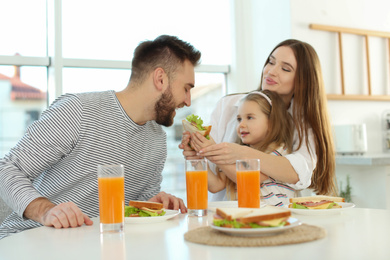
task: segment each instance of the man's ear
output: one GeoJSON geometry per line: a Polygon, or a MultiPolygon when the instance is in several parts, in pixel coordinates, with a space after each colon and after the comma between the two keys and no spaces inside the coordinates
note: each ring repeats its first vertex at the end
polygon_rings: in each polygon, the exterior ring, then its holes
{"type": "Polygon", "coordinates": [[[153,81],[156,88],[160,91],[164,91],[165,88],[168,84],[168,79],[167,75],[163,69],[159,67],[160,68],[156,68],[153,73],[153,81]]]}

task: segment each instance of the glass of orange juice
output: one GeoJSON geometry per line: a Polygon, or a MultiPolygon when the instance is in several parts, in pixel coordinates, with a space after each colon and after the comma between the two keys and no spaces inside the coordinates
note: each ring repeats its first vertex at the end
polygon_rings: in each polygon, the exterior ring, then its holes
{"type": "Polygon", "coordinates": [[[185,164],[186,178],[187,205],[188,209],[188,214],[194,216],[203,216],[207,215],[208,200],[207,171],[207,159],[200,159],[198,160],[186,160],[185,164]]]}
{"type": "Polygon", "coordinates": [[[237,160],[236,163],[237,185],[238,201],[238,207],[255,208],[260,208],[260,159],[247,159],[245,160],[237,160]]]}
{"type": "Polygon", "coordinates": [[[99,200],[100,222],[100,230],[102,233],[113,232],[122,232],[124,228],[124,165],[98,165],[98,184],[99,200]]]}

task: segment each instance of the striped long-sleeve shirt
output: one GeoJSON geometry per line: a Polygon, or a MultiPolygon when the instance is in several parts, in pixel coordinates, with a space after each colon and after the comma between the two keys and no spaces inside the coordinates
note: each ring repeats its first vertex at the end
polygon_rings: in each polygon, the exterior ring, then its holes
{"type": "MultiPolygon", "coordinates": [[[[280,206],[280,207],[289,205],[289,198],[297,197],[300,191],[297,191],[288,184],[274,179],[270,177],[261,184],[261,198],[269,205],[280,206]]],[[[278,148],[271,152],[265,152],[277,156],[283,156],[287,154],[286,147],[282,146],[278,148]]]]}
{"type": "Polygon", "coordinates": [[[97,180],[97,164],[123,164],[125,169],[125,202],[132,200],[147,200],[159,192],[162,179],[162,172],[167,154],[166,135],[161,126],[154,121],[150,121],[143,125],[138,125],[129,118],[123,109],[113,91],[76,94],[67,94],[60,97],[42,114],[41,118],[30,126],[23,137],[18,143],[0,162],[0,195],[3,199],[14,211],[0,226],[0,238],[27,229],[42,226],[37,222],[23,218],[23,213],[30,202],[39,197],[45,197],[56,204],[72,201],[89,217],[99,216],[97,180]]]}

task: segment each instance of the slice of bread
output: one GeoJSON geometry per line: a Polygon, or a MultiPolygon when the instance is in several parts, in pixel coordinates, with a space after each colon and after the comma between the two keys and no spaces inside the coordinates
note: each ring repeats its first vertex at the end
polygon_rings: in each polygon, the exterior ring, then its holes
{"type": "Polygon", "coordinates": [[[253,208],[217,208],[216,211],[217,215],[227,220],[239,219],[243,223],[247,223],[263,221],[281,218],[288,217],[292,215],[289,209],[273,206],[267,206],[259,209],[253,208]]]}
{"type": "Polygon", "coordinates": [[[229,221],[235,219],[240,218],[251,213],[254,210],[251,208],[216,208],[216,214],[229,221]]]}
{"type": "Polygon", "coordinates": [[[282,218],[286,218],[291,216],[291,211],[285,208],[278,207],[274,206],[272,206],[266,205],[268,206],[259,209],[255,209],[250,213],[240,218],[240,222],[245,223],[259,222],[264,221],[282,218]]]}
{"type": "Polygon", "coordinates": [[[158,210],[163,209],[163,205],[162,203],[146,201],[129,201],[129,206],[134,206],[132,207],[140,208],[144,207],[149,209],[158,210]]]}
{"type": "Polygon", "coordinates": [[[327,200],[335,202],[345,202],[345,199],[341,197],[326,196],[322,195],[318,195],[316,196],[298,197],[294,198],[290,198],[290,203],[299,202],[306,202],[310,201],[314,202],[318,202],[323,200],[327,200]]]}

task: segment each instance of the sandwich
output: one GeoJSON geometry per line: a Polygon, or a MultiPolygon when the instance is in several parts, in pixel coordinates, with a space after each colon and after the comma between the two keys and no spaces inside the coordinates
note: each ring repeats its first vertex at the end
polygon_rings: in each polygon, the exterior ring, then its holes
{"type": "Polygon", "coordinates": [[[338,202],[345,202],[345,199],[341,197],[326,196],[322,195],[317,195],[319,196],[298,197],[294,198],[290,198],[290,201],[289,208],[302,209],[328,209],[337,208],[341,208],[343,207],[338,204],[338,202]]]}
{"type": "Polygon", "coordinates": [[[162,216],[166,213],[162,203],[145,201],[129,201],[129,206],[125,206],[125,217],[149,217],[162,216]]]}
{"type": "Polygon", "coordinates": [[[209,126],[203,126],[203,121],[200,117],[193,114],[186,116],[186,120],[182,120],[183,129],[188,132],[193,133],[197,132],[204,136],[205,138],[210,139],[209,132],[210,134],[211,129],[211,125],[209,126]]]}
{"type": "Polygon", "coordinates": [[[217,208],[215,213],[213,222],[214,226],[229,228],[266,228],[279,227],[289,225],[288,219],[291,215],[290,210],[284,208],[273,206],[266,206],[266,207],[257,209],[251,208],[217,208]]]}

